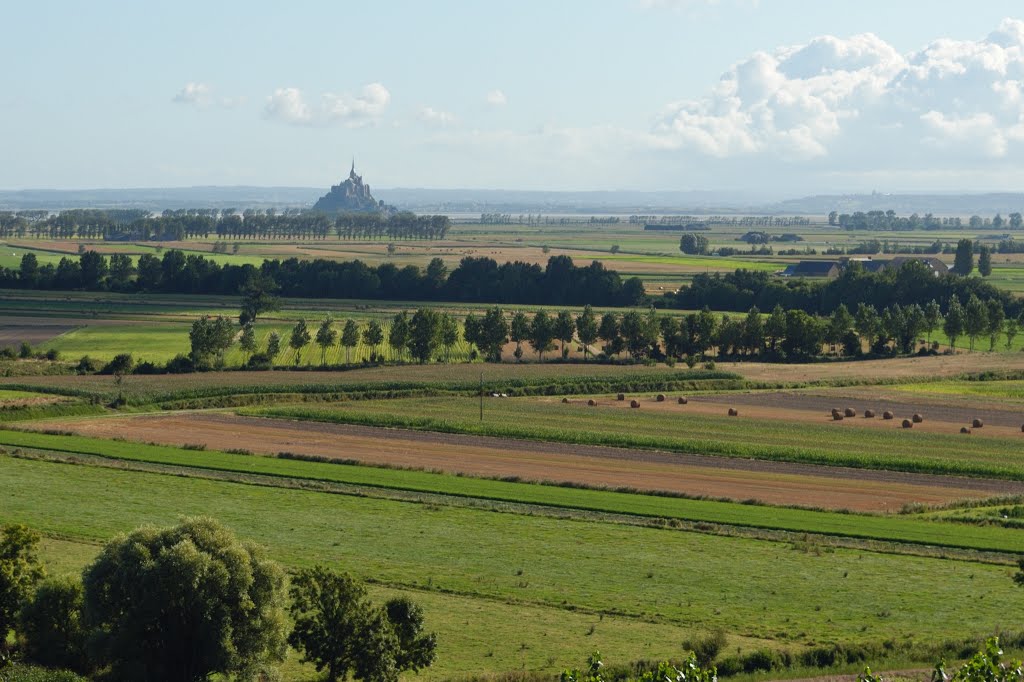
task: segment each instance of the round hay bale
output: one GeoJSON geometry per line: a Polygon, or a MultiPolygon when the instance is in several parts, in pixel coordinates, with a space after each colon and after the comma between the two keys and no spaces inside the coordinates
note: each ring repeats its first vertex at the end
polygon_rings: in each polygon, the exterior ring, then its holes
{"type": "Polygon", "coordinates": [[[853,408],[846,408],[844,411],[844,416],[849,417],[855,417],[857,413],[856,412],[853,408]]]}
{"type": "Polygon", "coordinates": [[[687,404],[689,400],[685,397],[679,397],[677,401],[678,404],[683,405],[687,404]]]}
{"type": "Polygon", "coordinates": [[[884,411],[883,415],[883,419],[887,420],[891,420],[895,418],[893,412],[886,410],[888,411],[884,411]]]}
{"type": "Polygon", "coordinates": [[[625,395],[621,393],[617,394],[617,400],[620,401],[624,401],[625,399],[625,395]]]}
{"type": "Polygon", "coordinates": [[[656,397],[656,401],[659,402],[663,402],[666,400],[666,396],[663,394],[658,394],[656,397]]]}
{"type": "Polygon", "coordinates": [[[972,428],[981,428],[983,427],[983,423],[982,419],[978,418],[974,418],[972,421],[972,428]]]}
{"type": "Polygon", "coordinates": [[[874,418],[875,414],[873,410],[869,409],[866,409],[864,413],[864,417],[867,418],[874,418]]]}
{"type": "Polygon", "coordinates": [[[635,409],[640,407],[640,405],[639,401],[635,400],[631,400],[630,405],[630,407],[635,409]]]}
{"type": "Polygon", "coordinates": [[[922,423],[924,420],[923,416],[919,413],[915,413],[912,417],[913,423],[922,423]]]}
{"type": "Polygon", "coordinates": [[[969,434],[971,433],[971,429],[967,427],[961,427],[960,432],[962,434],[969,434]]]}
{"type": "Polygon", "coordinates": [[[561,401],[564,405],[565,404],[569,403],[569,399],[567,397],[563,397],[561,401]]]}
{"type": "Polygon", "coordinates": [[[908,429],[912,428],[913,424],[912,420],[906,419],[902,420],[902,426],[904,429],[908,429]]]}
{"type": "Polygon", "coordinates": [[[735,408],[729,408],[728,413],[729,416],[738,416],[738,410],[735,408]]]}
{"type": "Polygon", "coordinates": [[[833,420],[838,421],[840,421],[844,419],[844,415],[842,413],[836,412],[832,414],[832,416],[833,420]]]}
{"type": "Polygon", "coordinates": [[[842,415],[842,413],[839,409],[835,408],[834,407],[831,411],[831,415],[834,417],[841,415],[842,415]]]}
{"type": "Polygon", "coordinates": [[[587,403],[589,407],[590,406],[596,406],[597,404],[596,400],[592,399],[589,399],[587,403]]]}

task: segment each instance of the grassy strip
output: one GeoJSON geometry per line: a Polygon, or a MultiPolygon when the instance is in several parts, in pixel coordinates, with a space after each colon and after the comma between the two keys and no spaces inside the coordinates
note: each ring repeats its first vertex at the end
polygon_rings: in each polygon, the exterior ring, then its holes
{"type": "Polygon", "coordinates": [[[12,405],[0,406],[0,423],[49,418],[87,416],[102,414],[106,409],[99,405],[77,402],[71,403],[61,403],[12,405]]]}
{"type": "Polygon", "coordinates": [[[918,473],[955,475],[1022,480],[1024,475],[1019,456],[1021,441],[1010,438],[953,439],[954,435],[906,432],[897,428],[885,431],[865,428],[838,429],[826,424],[794,423],[697,415],[688,418],[685,412],[646,413],[642,410],[598,410],[540,402],[504,401],[499,405],[489,402],[486,422],[451,416],[476,414],[472,399],[440,398],[430,401],[420,400],[356,403],[330,407],[288,406],[242,409],[237,412],[246,415],[509,438],[527,440],[644,449],[918,473]]]}
{"type": "Polygon", "coordinates": [[[1024,552],[1024,535],[1000,528],[977,528],[905,518],[827,512],[557,486],[492,480],[424,472],[254,456],[70,436],[1,430],[0,444],[102,456],[125,460],[320,481],[520,503],[633,515],[856,538],[990,551],[1024,552]]]}

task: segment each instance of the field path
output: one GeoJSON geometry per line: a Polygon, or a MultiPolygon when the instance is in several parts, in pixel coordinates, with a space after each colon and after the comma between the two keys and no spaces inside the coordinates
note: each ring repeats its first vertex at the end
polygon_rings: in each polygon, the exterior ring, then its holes
{"type": "Polygon", "coordinates": [[[665,491],[708,497],[859,511],[897,511],[907,502],[936,504],[961,499],[1024,494],[1024,483],[1018,482],[857,469],[605,447],[512,440],[487,437],[238,416],[214,412],[194,412],[79,420],[47,421],[38,428],[69,430],[81,435],[177,445],[200,444],[215,450],[241,449],[263,454],[284,452],[489,477],[518,477],[522,480],[568,482],[597,486],[665,491]]]}

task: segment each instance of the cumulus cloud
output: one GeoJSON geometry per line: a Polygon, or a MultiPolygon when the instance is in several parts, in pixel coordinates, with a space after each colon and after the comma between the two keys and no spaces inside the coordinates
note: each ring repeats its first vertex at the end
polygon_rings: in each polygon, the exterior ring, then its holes
{"type": "Polygon", "coordinates": [[[485,96],[485,100],[487,104],[497,107],[507,104],[507,98],[504,92],[499,89],[495,89],[488,92],[485,96]]]}
{"type": "Polygon", "coordinates": [[[209,85],[199,82],[188,82],[173,98],[172,102],[183,104],[187,104],[201,106],[208,104],[210,100],[212,89],[209,85]]]}
{"type": "Polygon", "coordinates": [[[295,125],[321,126],[334,124],[356,127],[374,123],[382,116],[388,105],[391,97],[389,92],[381,83],[372,83],[365,86],[358,94],[342,93],[324,93],[316,103],[310,103],[300,89],[292,87],[278,88],[267,99],[264,109],[264,114],[267,118],[295,125]]]}
{"type": "Polygon", "coordinates": [[[872,33],[843,38],[823,35],[805,44],[758,52],[729,69],[705,97],[670,104],[654,125],[655,147],[686,151],[721,159],[762,157],[804,162],[822,159],[891,165],[901,160],[932,161],[941,158],[1003,159],[1024,150],[1024,22],[1007,18],[986,38],[974,41],[939,39],[914,52],[903,54],[872,33]]]}
{"type": "Polygon", "coordinates": [[[418,118],[425,124],[435,127],[444,127],[452,125],[457,122],[457,118],[454,114],[442,110],[438,110],[428,106],[424,106],[419,110],[418,118]]]}

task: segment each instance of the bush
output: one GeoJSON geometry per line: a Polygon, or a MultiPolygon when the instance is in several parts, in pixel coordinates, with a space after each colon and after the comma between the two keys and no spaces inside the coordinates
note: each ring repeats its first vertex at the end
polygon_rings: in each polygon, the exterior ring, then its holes
{"type": "Polygon", "coordinates": [[[134,374],[145,375],[153,375],[162,373],[163,369],[150,361],[144,361],[137,365],[134,370],[134,374]]]}
{"type": "Polygon", "coordinates": [[[165,368],[167,373],[177,374],[190,373],[195,370],[192,360],[187,355],[179,354],[166,363],[165,368]]]}
{"type": "Polygon", "coordinates": [[[695,654],[698,664],[705,667],[712,663],[727,643],[727,638],[724,630],[718,629],[706,636],[692,641],[687,641],[683,643],[683,649],[692,651],[695,654]]]}
{"type": "Polygon", "coordinates": [[[266,353],[254,353],[248,360],[246,364],[246,369],[257,370],[267,370],[271,369],[273,364],[271,356],[266,353]]]}
{"type": "Polygon", "coordinates": [[[21,342],[19,350],[19,357],[22,359],[27,359],[31,358],[33,354],[33,350],[31,346],[28,342],[21,342]]]}
{"type": "Polygon", "coordinates": [[[60,358],[60,351],[51,348],[46,351],[44,356],[46,360],[53,361],[58,361],[60,358]]]}
{"type": "Polygon", "coordinates": [[[8,347],[0,348],[0,359],[13,359],[17,357],[17,355],[13,348],[8,347]]]}
{"type": "Polygon", "coordinates": [[[25,656],[31,662],[50,667],[65,668],[85,673],[87,666],[85,648],[86,634],[81,622],[83,592],[81,581],[66,577],[48,579],[40,583],[31,599],[22,609],[19,617],[21,638],[23,642],[25,656]]]}
{"type": "Polygon", "coordinates": [[[102,374],[115,375],[121,375],[130,374],[134,365],[134,361],[130,353],[122,353],[115,356],[110,362],[105,365],[101,371],[102,374]]]}
{"type": "Polygon", "coordinates": [[[69,671],[63,670],[55,670],[16,663],[0,670],[0,682],[88,682],[87,679],[69,671]]]}
{"type": "Polygon", "coordinates": [[[99,368],[98,362],[87,355],[84,355],[79,361],[76,367],[76,372],[79,374],[89,374],[97,372],[99,368]]]}

